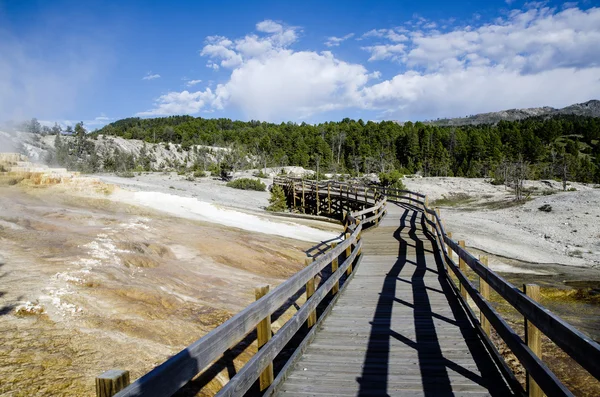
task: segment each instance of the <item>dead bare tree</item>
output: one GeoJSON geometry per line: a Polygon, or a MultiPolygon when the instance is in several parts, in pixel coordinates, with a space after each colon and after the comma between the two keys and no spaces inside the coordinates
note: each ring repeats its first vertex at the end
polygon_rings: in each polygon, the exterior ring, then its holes
{"type": "Polygon", "coordinates": [[[524,199],[523,193],[524,193],[523,185],[525,180],[529,177],[530,173],[530,169],[529,162],[524,161],[522,157],[521,157],[516,161],[508,164],[507,174],[507,178],[510,182],[514,190],[515,196],[515,200],[520,201],[524,199]]]}

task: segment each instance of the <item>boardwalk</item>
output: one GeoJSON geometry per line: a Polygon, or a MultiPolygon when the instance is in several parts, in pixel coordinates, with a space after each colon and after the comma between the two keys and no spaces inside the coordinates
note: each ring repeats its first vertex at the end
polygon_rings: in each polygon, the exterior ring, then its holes
{"type": "Polygon", "coordinates": [[[521,291],[487,267],[487,257],[477,258],[445,232],[440,214],[428,206],[427,196],[417,192],[352,185],[329,181],[317,182],[288,178],[273,181],[285,190],[288,206],[303,213],[324,215],[342,220],[348,229],[342,240],[310,259],[304,268],[263,296],[266,286],[257,286],[257,300],[220,325],[129,385],[129,371],[110,369],[96,378],[97,397],[158,397],[174,395],[188,384],[196,392],[227,367],[230,377],[216,397],[241,397],[245,395],[330,396],[503,396],[514,395],[573,397],[572,393],[543,362],[541,335],[547,337],[594,377],[600,380],[600,345],[538,303],[540,286],[528,283],[521,291]],[[489,289],[523,315],[527,332],[522,338],[489,302],[489,289]],[[497,344],[489,338],[490,326],[527,372],[527,386],[523,386],[497,351],[497,344]],[[254,338],[260,348],[240,369],[231,360],[254,338]],[[293,306],[298,310],[274,333],[270,331],[274,312],[293,306]],[[444,242],[444,261],[440,256],[440,250],[425,224],[444,242]],[[478,316],[464,308],[467,295],[480,311],[478,316]],[[460,282],[461,294],[457,295],[450,274],[460,282]],[[467,265],[476,276],[475,280],[466,277],[467,265]],[[296,302],[302,293],[307,300],[299,307],[296,302]],[[340,292],[328,300],[340,285],[340,292]],[[317,286],[314,278],[322,276],[317,286]],[[276,369],[274,363],[285,364],[276,369]],[[452,256],[461,258],[457,264],[452,256]]]}
{"type": "Polygon", "coordinates": [[[442,261],[434,252],[430,236],[422,231],[421,213],[390,203],[388,213],[378,228],[364,233],[364,256],[355,276],[342,295],[329,317],[325,319],[314,340],[296,364],[279,390],[281,396],[349,396],[389,396],[512,395],[482,343],[444,276],[437,276],[442,261]]]}

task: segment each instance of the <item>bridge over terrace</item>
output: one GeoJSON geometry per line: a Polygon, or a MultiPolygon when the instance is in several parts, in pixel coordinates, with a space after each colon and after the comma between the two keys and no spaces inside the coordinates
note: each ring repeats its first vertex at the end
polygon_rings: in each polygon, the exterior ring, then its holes
{"type": "Polygon", "coordinates": [[[600,379],[600,345],[537,303],[539,287],[528,284],[521,290],[511,285],[487,267],[487,257],[476,258],[446,232],[438,211],[429,208],[427,197],[413,192],[358,186],[329,182],[316,183],[290,179],[277,179],[274,184],[284,187],[290,207],[296,211],[338,218],[345,223],[346,231],[342,242],[332,243],[319,257],[307,259],[306,267],[270,292],[267,285],[256,289],[257,301],[179,353],[129,385],[128,371],[111,370],[96,379],[98,396],[167,396],[184,393],[200,374],[222,370],[224,359],[240,341],[254,334],[260,349],[221,389],[217,396],[265,395],[300,396],[410,396],[493,395],[568,396],[572,394],[542,360],[540,337],[543,333],[597,379],[600,379]],[[490,287],[525,317],[525,339],[519,336],[489,302],[490,287]],[[519,382],[491,339],[492,329],[527,371],[527,380],[524,385],[519,382]],[[272,317],[299,295],[304,293],[306,300],[293,316],[274,334],[271,328],[272,317]]]}

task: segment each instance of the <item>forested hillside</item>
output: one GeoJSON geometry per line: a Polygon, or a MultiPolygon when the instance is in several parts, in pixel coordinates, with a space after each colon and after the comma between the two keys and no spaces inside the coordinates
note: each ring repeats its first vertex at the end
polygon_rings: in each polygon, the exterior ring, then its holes
{"type": "Polygon", "coordinates": [[[181,144],[184,149],[197,144],[215,146],[234,146],[256,156],[269,166],[296,165],[315,168],[318,162],[322,171],[373,172],[387,171],[394,168],[406,173],[421,173],[426,176],[458,176],[475,177],[494,176],[499,179],[507,164],[525,164],[530,178],[557,178],[600,183],[600,118],[569,115],[559,115],[552,117],[534,117],[517,121],[501,121],[495,124],[456,127],[428,125],[423,123],[366,122],[347,119],[315,125],[289,123],[275,124],[255,121],[245,122],[222,119],[208,119],[180,116],[147,119],[133,118],[124,119],[108,125],[95,133],[145,140],[147,142],[171,142],[181,144]]]}

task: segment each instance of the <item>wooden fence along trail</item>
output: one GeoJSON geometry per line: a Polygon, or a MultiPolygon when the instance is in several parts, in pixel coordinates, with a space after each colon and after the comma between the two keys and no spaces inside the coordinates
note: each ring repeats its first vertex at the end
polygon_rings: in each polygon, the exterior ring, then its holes
{"type": "Polygon", "coordinates": [[[231,353],[231,348],[257,330],[258,351],[219,392],[217,396],[241,396],[249,392],[253,394],[293,396],[408,396],[493,395],[568,396],[572,395],[541,360],[541,333],[545,335],[596,378],[600,380],[600,346],[538,303],[539,287],[527,284],[521,291],[487,268],[487,258],[475,258],[445,230],[439,211],[429,208],[427,196],[413,192],[326,182],[318,183],[293,179],[276,179],[274,183],[284,187],[290,207],[299,212],[339,218],[347,226],[343,240],[315,258],[308,258],[305,268],[277,287],[260,286],[255,290],[257,300],[239,313],[130,385],[128,371],[111,370],[96,379],[97,396],[169,396],[175,394],[192,379],[231,353]],[[489,303],[490,287],[523,315],[526,321],[525,341],[520,337],[489,303]],[[492,328],[529,373],[526,386],[520,384],[489,337],[492,328]],[[274,335],[271,330],[272,316],[302,292],[308,299],[274,335]],[[285,363],[274,370],[273,363],[285,348],[287,353],[293,338],[294,350],[285,363]],[[477,277],[475,283],[465,275],[468,266],[477,277]],[[319,285],[314,282],[317,275],[322,276],[319,285]]]}

